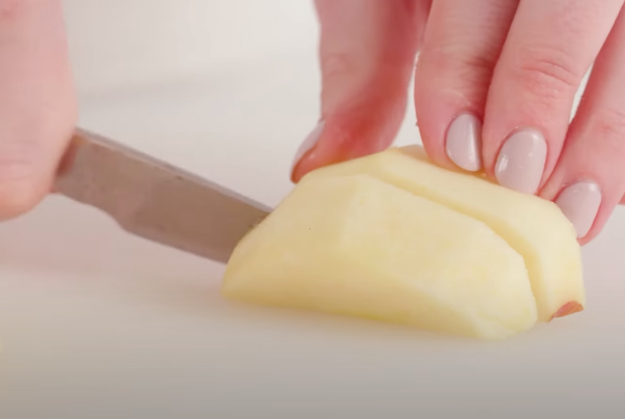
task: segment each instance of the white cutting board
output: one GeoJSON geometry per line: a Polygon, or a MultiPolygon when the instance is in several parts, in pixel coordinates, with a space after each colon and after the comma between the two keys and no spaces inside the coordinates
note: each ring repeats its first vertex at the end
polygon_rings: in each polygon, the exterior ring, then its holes
{"type": "MultiPolygon", "coordinates": [[[[623,418],[621,382],[625,379],[625,272],[625,212],[619,209],[600,238],[584,249],[585,274],[588,293],[588,310],[500,343],[483,343],[446,337],[380,323],[227,303],[217,293],[223,267],[125,234],[102,214],[54,196],[30,214],[0,227],[0,419],[269,418],[273,419],[326,418],[623,418]]],[[[82,97],[82,126],[110,136],[224,184],[273,206],[292,188],[287,178],[291,156],[316,119],[318,82],[314,53],[303,51],[241,70],[180,83],[82,97]]],[[[398,143],[407,144],[418,139],[411,109],[398,143]]]]}

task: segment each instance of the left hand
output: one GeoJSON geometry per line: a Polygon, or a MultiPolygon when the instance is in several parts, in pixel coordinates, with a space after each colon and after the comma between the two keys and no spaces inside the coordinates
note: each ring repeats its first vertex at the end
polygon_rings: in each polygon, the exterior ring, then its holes
{"type": "Polygon", "coordinates": [[[482,170],[501,185],[555,201],[574,224],[581,244],[587,243],[597,235],[625,193],[625,14],[621,0],[315,0],[321,25],[320,53],[323,85],[320,123],[296,160],[292,178],[296,182],[306,173],[318,167],[380,151],[390,146],[404,117],[408,89],[416,52],[420,52],[415,78],[414,100],[422,139],[430,158],[439,165],[474,171],[482,170]],[[593,69],[581,103],[572,122],[570,117],[576,92],[593,63],[593,69]]]}

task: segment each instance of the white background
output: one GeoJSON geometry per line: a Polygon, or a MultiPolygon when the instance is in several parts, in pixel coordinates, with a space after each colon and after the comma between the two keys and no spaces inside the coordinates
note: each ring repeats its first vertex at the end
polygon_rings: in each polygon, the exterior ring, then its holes
{"type": "Polygon", "coordinates": [[[317,30],[312,1],[303,0],[272,0],[268,1],[246,0],[64,0],[71,50],[76,71],[77,83],[81,92],[90,92],[182,78],[217,74],[247,65],[292,53],[308,55],[315,50],[317,30]]]}
{"type": "MultiPolygon", "coordinates": [[[[622,383],[625,378],[625,304],[625,267],[621,262],[625,236],[625,216],[619,210],[601,237],[583,250],[589,309],[504,342],[485,344],[362,321],[228,304],[218,296],[218,285],[224,267],[125,235],[106,216],[53,196],[32,213],[0,227],[0,419],[199,418],[360,418],[622,418],[622,383]]],[[[292,188],[287,179],[291,156],[317,118],[319,83],[315,51],[317,30],[311,3],[303,0],[66,0],[66,16],[81,103],[81,124],[215,180],[273,206],[292,188]]],[[[410,108],[398,142],[419,141],[410,108]]]]}

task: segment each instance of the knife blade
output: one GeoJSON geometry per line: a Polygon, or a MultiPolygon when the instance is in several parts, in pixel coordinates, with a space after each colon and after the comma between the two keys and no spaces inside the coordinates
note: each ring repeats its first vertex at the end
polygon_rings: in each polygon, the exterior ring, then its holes
{"type": "Polygon", "coordinates": [[[61,165],[53,187],[54,191],[82,204],[94,207],[108,214],[127,232],[161,244],[226,264],[235,246],[244,235],[269,214],[272,209],[224,187],[97,134],[78,128],[75,133],[61,165]]]}

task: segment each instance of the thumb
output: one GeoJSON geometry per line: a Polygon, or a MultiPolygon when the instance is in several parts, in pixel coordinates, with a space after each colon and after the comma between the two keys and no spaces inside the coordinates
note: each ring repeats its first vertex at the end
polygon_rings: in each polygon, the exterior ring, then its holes
{"type": "Polygon", "coordinates": [[[0,1],[0,220],[12,218],[30,210],[49,192],[58,163],[71,136],[76,118],[76,107],[64,29],[61,1],[0,1]]]}
{"type": "Polygon", "coordinates": [[[321,105],[321,115],[318,125],[308,136],[297,153],[291,175],[292,182],[297,182],[307,173],[317,168],[381,151],[391,145],[404,117],[407,104],[408,85],[412,74],[415,55],[423,33],[430,1],[426,0],[383,1],[378,0],[316,0],[316,6],[321,28],[320,53],[322,80],[321,105]]]}

